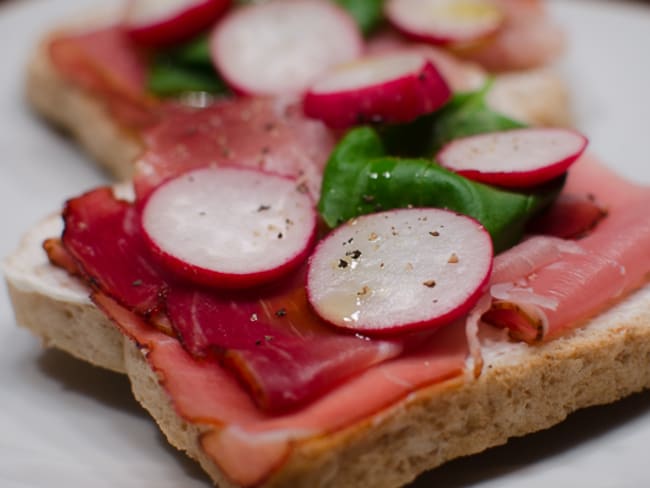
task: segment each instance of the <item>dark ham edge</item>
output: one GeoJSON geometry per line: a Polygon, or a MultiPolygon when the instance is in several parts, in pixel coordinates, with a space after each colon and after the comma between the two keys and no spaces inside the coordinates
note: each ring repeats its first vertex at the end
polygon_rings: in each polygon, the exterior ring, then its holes
{"type": "Polygon", "coordinates": [[[62,243],[76,264],[82,276],[92,289],[103,291],[138,313],[147,316],[161,309],[166,291],[165,277],[160,274],[155,264],[149,259],[146,245],[140,234],[138,215],[130,203],[114,199],[112,188],[104,187],[89,192],[67,202],[63,212],[65,226],[62,237],[62,243]]]}
{"type": "Polygon", "coordinates": [[[581,195],[562,193],[551,206],[540,215],[531,221],[527,227],[529,233],[553,236],[565,239],[579,239],[588,235],[608,213],[603,205],[596,201],[595,196],[591,194],[581,195]]]}

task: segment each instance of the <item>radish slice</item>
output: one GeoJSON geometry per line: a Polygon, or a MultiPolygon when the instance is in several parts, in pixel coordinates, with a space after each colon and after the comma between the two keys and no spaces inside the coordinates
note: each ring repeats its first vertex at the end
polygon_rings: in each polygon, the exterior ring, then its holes
{"type": "Polygon", "coordinates": [[[417,39],[440,45],[457,44],[467,44],[477,42],[495,33],[502,25],[505,19],[501,10],[492,2],[488,0],[388,0],[385,7],[387,17],[394,26],[408,36],[417,39]]]}
{"type": "Polygon", "coordinates": [[[506,187],[531,187],[548,181],[562,174],[579,158],[589,142],[583,135],[572,130],[552,128],[530,128],[482,134],[454,140],[444,147],[435,158],[441,165],[470,179],[506,187]]]}
{"type": "Polygon", "coordinates": [[[368,122],[381,122],[402,123],[411,121],[422,115],[435,111],[449,99],[451,92],[447,84],[433,64],[420,54],[412,51],[403,51],[394,53],[365,58],[348,64],[340,65],[315,84],[306,95],[304,101],[304,110],[308,116],[322,120],[329,126],[335,128],[344,128],[368,122]]]}
{"type": "Polygon", "coordinates": [[[195,282],[219,287],[236,288],[252,286],[275,279],[291,270],[305,259],[315,239],[317,218],[312,199],[291,179],[254,170],[240,168],[212,167],[191,171],[164,183],[153,192],[144,204],[142,215],[142,229],[152,249],[172,271],[195,282]]]}
{"type": "Polygon", "coordinates": [[[244,94],[274,95],[303,93],[317,78],[332,66],[352,60],[362,54],[363,40],[356,24],[349,14],[331,2],[319,0],[276,0],[271,2],[240,8],[229,15],[216,27],[211,40],[211,50],[214,63],[224,78],[233,89],[244,94]]]}
{"type": "Polygon", "coordinates": [[[417,209],[401,209],[359,217],[336,229],[318,245],[310,261],[307,286],[308,299],[319,316],[335,326],[369,334],[389,334],[424,328],[434,328],[448,323],[468,312],[476,302],[487,285],[492,266],[493,252],[490,236],[478,222],[470,218],[445,210],[430,208],[417,209]]]}
{"type": "Polygon", "coordinates": [[[128,33],[135,42],[150,46],[161,46],[173,44],[187,39],[199,33],[213,24],[230,5],[230,0],[131,0],[127,8],[124,22],[128,33]]]}

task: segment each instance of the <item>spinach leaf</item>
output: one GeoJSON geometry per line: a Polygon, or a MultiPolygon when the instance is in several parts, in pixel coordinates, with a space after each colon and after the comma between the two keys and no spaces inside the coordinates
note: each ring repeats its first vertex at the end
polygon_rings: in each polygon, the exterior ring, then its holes
{"type": "Polygon", "coordinates": [[[381,134],[389,154],[411,157],[421,157],[430,158],[434,156],[442,146],[454,139],[487,132],[492,132],[527,127],[523,123],[512,119],[493,110],[487,105],[486,98],[493,84],[489,81],[480,91],[455,94],[451,100],[441,109],[435,113],[426,115],[409,124],[390,126],[383,128],[381,134]]]}
{"type": "Polygon", "coordinates": [[[183,93],[200,91],[215,94],[227,94],[229,90],[214,68],[210,57],[208,36],[204,34],[176,47],[156,53],[149,67],[147,87],[149,91],[156,96],[163,97],[175,96],[183,93]]]}
{"type": "Polygon", "coordinates": [[[181,94],[189,92],[206,92],[214,94],[222,94],[229,93],[229,90],[225,84],[217,75],[214,70],[190,66],[165,59],[156,59],[149,68],[147,86],[149,91],[156,96],[163,97],[175,96],[181,94]]]}
{"type": "Polygon", "coordinates": [[[349,12],[356,21],[364,35],[369,35],[379,27],[384,21],[383,8],[384,0],[334,0],[337,4],[349,12]]]}
{"type": "Polygon", "coordinates": [[[194,66],[213,67],[210,51],[209,38],[208,34],[204,33],[185,43],[171,50],[166,53],[168,57],[181,64],[185,64],[194,66]]]}
{"type": "Polygon", "coordinates": [[[496,253],[517,243],[521,238],[527,221],[552,202],[563,186],[564,177],[528,193],[504,190],[475,182],[449,171],[426,159],[403,159],[387,156],[382,141],[372,128],[363,127],[351,131],[339,144],[332,154],[325,170],[321,196],[318,208],[327,226],[334,227],[356,216],[383,210],[413,206],[446,208],[473,217],[483,224],[492,237],[496,253]]]}

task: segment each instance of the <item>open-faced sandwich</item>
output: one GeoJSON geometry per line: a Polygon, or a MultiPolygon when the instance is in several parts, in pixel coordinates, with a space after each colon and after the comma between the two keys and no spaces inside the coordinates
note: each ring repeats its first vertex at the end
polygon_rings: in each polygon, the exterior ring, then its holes
{"type": "Polygon", "coordinates": [[[610,402],[650,386],[650,287],[650,220],[646,217],[650,189],[622,180],[586,153],[587,137],[571,129],[538,126],[564,117],[541,118],[531,105],[515,104],[530,119],[490,104],[498,80],[429,44],[439,45],[493,68],[525,67],[508,59],[500,43],[525,17],[529,33],[542,11],[538,2],[446,1],[329,2],[324,0],[274,0],[260,4],[232,6],[218,0],[166,3],[133,1],[120,25],[53,38],[32,66],[30,92],[35,106],[73,131],[99,159],[112,160],[116,173],[132,175],[131,183],[91,190],[67,201],[61,213],[38,224],[3,265],[17,319],[51,345],[96,365],[127,374],[137,400],[151,413],[170,443],[194,457],[218,486],[400,486],[444,462],[556,424],[577,408],[610,402]],[[71,110],[54,110],[54,99],[33,90],[39,73],[50,79],[71,110]],[[143,90],[143,66],[149,66],[149,85],[185,95],[168,101],[143,90]],[[383,16],[393,27],[363,39],[383,16]],[[206,29],[211,33],[179,48],[178,43],[206,29]],[[219,95],[205,95],[209,84],[219,95]]]}

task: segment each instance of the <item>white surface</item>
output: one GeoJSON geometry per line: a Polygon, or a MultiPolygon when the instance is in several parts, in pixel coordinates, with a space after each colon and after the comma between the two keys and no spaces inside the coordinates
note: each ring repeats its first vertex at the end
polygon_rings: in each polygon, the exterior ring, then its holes
{"type": "MultiPolygon", "coordinates": [[[[42,351],[36,339],[15,325],[3,284],[0,293],[0,430],[0,487],[5,488],[48,487],[137,488],[194,488],[211,486],[198,468],[168,446],[146,414],[132,400],[127,382],[118,376],[85,366],[61,353],[42,351]]],[[[570,33],[570,50],[565,69],[573,85],[580,126],[592,140],[591,148],[627,176],[650,184],[650,95],[650,65],[647,50],[650,45],[650,8],[618,2],[554,1],[554,9],[570,33]]],[[[5,256],[18,244],[19,236],[44,215],[59,207],[66,197],[106,181],[73,146],[32,116],[22,102],[21,81],[26,58],[38,36],[59,20],[93,6],[112,2],[85,0],[22,0],[0,5],[1,58],[4,66],[0,71],[0,146],[3,155],[0,182],[0,225],[0,256],[5,256]]],[[[552,430],[511,442],[508,446],[449,464],[420,479],[413,487],[562,487],[588,486],[592,488],[650,486],[650,471],[647,466],[647,447],[650,436],[650,394],[642,394],[610,406],[580,412],[552,430]]]]}

